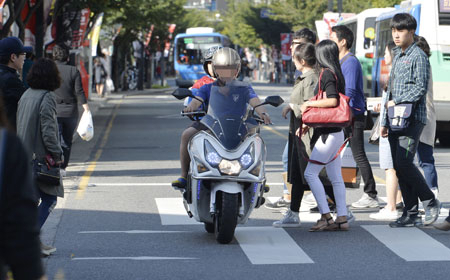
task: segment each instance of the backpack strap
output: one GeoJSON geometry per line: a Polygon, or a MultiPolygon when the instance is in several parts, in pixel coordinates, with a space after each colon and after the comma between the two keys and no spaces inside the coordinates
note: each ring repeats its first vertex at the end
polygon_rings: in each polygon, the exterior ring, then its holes
{"type": "MultiPolygon", "coordinates": [[[[2,128],[1,130],[0,128],[0,199],[1,197],[2,189],[3,185],[3,181],[4,165],[5,150],[6,142],[6,129],[2,128]]],[[[0,201],[1,203],[1,199],[0,201]]]]}
{"type": "Polygon", "coordinates": [[[354,54],[353,54],[349,52],[340,62],[340,66],[341,65],[348,59],[353,56],[354,58],[354,54]]]}

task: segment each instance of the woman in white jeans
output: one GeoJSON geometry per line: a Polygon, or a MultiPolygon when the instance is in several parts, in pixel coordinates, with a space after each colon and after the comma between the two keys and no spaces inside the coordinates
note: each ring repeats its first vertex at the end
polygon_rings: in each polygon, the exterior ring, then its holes
{"type": "MultiPolygon", "coordinates": [[[[346,193],[345,186],[341,172],[341,158],[338,156],[334,159],[343,143],[344,143],[344,134],[341,127],[324,127],[314,129],[313,141],[315,144],[311,154],[310,159],[305,171],[304,175],[318,204],[321,217],[309,231],[335,231],[348,230],[349,226],[347,220],[346,193]],[[332,184],[337,210],[337,217],[335,221],[331,215],[325,192],[324,187],[319,178],[319,173],[325,166],[328,176],[332,184]],[[318,162],[326,164],[319,164],[318,162]]],[[[314,101],[308,101],[304,103],[301,108],[303,113],[308,107],[326,108],[339,106],[339,92],[345,93],[345,81],[340,67],[338,46],[332,40],[323,40],[316,46],[316,56],[320,71],[319,83],[315,90],[315,95],[320,91],[326,92],[326,98],[314,101]]],[[[303,132],[306,132],[309,128],[303,124],[303,132]]]]}

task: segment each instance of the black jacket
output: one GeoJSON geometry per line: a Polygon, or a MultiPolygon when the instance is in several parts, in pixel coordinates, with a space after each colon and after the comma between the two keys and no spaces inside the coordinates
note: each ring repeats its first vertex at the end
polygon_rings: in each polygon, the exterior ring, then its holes
{"type": "Polygon", "coordinates": [[[57,62],[57,66],[59,71],[62,82],[60,88],[54,91],[56,96],[57,110],[57,117],[78,117],[78,103],[82,104],[86,104],[87,102],[81,80],[81,76],[78,70],[75,66],[67,65],[63,63],[57,62]]]}
{"type": "Polygon", "coordinates": [[[4,160],[2,166],[3,170],[2,189],[0,193],[0,278],[1,280],[4,263],[8,265],[13,273],[15,279],[39,279],[44,273],[41,261],[41,257],[39,235],[37,203],[38,203],[37,187],[32,182],[30,166],[30,162],[19,139],[11,133],[7,133],[4,160]]]}
{"type": "Polygon", "coordinates": [[[5,106],[7,118],[12,128],[16,131],[16,114],[19,100],[26,89],[23,83],[20,79],[18,74],[16,70],[5,65],[0,64],[0,88],[2,93],[3,99],[5,106]]]}

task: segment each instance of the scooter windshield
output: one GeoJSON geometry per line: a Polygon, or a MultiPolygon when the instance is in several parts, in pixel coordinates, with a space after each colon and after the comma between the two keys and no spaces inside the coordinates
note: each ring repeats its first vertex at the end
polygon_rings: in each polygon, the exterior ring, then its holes
{"type": "Polygon", "coordinates": [[[250,96],[249,85],[246,83],[238,81],[233,81],[224,86],[213,85],[210,93],[208,114],[200,121],[211,130],[225,148],[231,150],[236,148],[247,134],[247,128],[243,120],[245,116],[250,96]]]}

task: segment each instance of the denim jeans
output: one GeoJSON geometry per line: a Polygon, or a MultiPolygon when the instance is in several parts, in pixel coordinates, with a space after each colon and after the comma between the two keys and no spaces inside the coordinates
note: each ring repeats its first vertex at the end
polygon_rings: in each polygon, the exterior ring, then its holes
{"type": "Polygon", "coordinates": [[[424,143],[420,142],[419,142],[417,150],[418,161],[420,166],[424,172],[425,179],[430,189],[436,189],[438,188],[438,184],[437,173],[435,166],[435,161],[433,155],[433,147],[424,143]]]}
{"type": "Polygon", "coordinates": [[[403,216],[418,216],[418,198],[426,205],[431,205],[435,203],[434,195],[429,188],[425,179],[414,163],[414,159],[419,143],[419,139],[424,126],[425,125],[419,122],[410,123],[410,125],[405,134],[393,133],[390,129],[388,137],[390,145],[394,166],[396,171],[405,207],[404,206],[403,216]]]}
{"type": "Polygon", "coordinates": [[[41,202],[38,207],[38,216],[40,229],[43,226],[49,215],[53,210],[56,205],[57,199],[58,198],[54,195],[50,195],[43,192],[39,190],[40,198],[41,198],[41,202]]]}
{"type": "MultiPolygon", "coordinates": [[[[287,172],[288,168],[288,146],[289,142],[287,141],[283,152],[282,157],[283,168],[284,172],[287,172]]],[[[283,193],[285,194],[289,194],[288,188],[287,187],[285,183],[283,185],[283,193]]]]}
{"type": "Polygon", "coordinates": [[[361,114],[354,117],[353,130],[352,127],[346,127],[346,134],[350,134],[352,132],[352,137],[350,140],[350,144],[353,156],[356,163],[360,170],[364,183],[364,192],[372,198],[374,198],[377,196],[376,185],[372,170],[365,151],[364,144],[365,115],[361,114]]]}
{"type": "Polygon", "coordinates": [[[62,148],[64,157],[64,161],[61,167],[62,169],[66,169],[68,165],[70,157],[72,144],[72,141],[75,130],[77,126],[78,120],[76,117],[58,117],[57,120],[58,121],[60,141],[62,148]]]}

